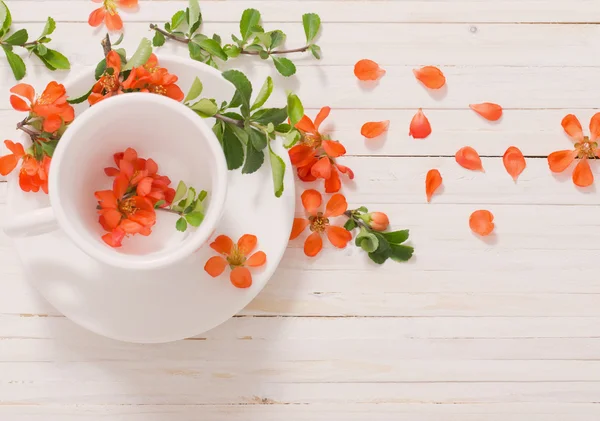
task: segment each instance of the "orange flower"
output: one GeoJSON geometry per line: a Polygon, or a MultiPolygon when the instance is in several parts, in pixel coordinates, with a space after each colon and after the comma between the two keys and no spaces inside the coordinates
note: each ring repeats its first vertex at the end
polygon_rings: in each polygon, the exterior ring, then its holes
{"type": "Polygon", "coordinates": [[[434,66],[426,66],[419,69],[414,69],[413,72],[416,78],[428,88],[433,89],[440,89],[445,85],[446,81],[444,74],[441,70],[434,66]]]}
{"type": "Polygon", "coordinates": [[[93,86],[92,91],[88,98],[89,105],[93,105],[105,98],[111,97],[111,96],[123,93],[120,79],[121,63],[121,59],[119,55],[116,51],[112,50],[106,55],[106,68],[103,74],[93,86]]]}
{"type": "Polygon", "coordinates": [[[135,8],[138,4],[138,0],[92,0],[97,3],[104,3],[101,7],[95,10],[89,15],[88,22],[90,26],[96,27],[100,25],[104,22],[109,30],[114,31],[121,30],[123,26],[122,20],[117,11],[117,7],[128,8],[135,8]]]}
{"type": "Polygon", "coordinates": [[[266,262],[266,253],[259,251],[251,255],[257,244],[257,237],[249,234],[244,234],[235,245],[229,236],[219,235],[209,247],[221,254],[221,256],[215,256],[210,258],[206,263],[204,269],[211,277],[217,277],[223,273],[228,264],[232,270],[230,276],[231,283],[238,288],[249,288],[252,284],[252,275],[247,267],[258,267],[263,266],[266,262]]]}
{"type": "Polygon", "coordinates": [[[47,86],[41,95],[36,100],[34,88],[30,85],[23,83],[18,84],[9,90],[15,95],[10,95],[10,102],[13,108],[18,111],[29,111],[31,118],[39,117],[43,119],[42,129],[46,132],[53,133],[59,129],[63,123],[67,124],[74,120],[74,110],[72,106],[67,103],[67,95],[64,85],[52,81],[47,86]],[[23,97],[29,100],[29,104],[24,100],[20,97],[23,97]]]}
{"type": "Polygon", "coordinates": [[[341,187],[341,183],[339,173],[346,174],[350,179],[354,179],[354,174],[351,169],[336,162],[336,158],[345,155],[346,149],[340,142],[331,140],[328,135],[324,135],[319,132],[320,126],[324,120],[330,113],[330,107],[323,107],[318,114],[314,122],[310,118],[305,115],[295,126],[300,132],[302,136],[300,142],[288,151],[292,165],[296,166],[298,176],[302,181],[309,182],[314,181],[318,178],[325,179],[325,188],[327,193],[334,193],[339,191],[341,187]]]}
{"type": "Polygon", "coordinates": [[[184,93],[175,82],[179,81],[177,76],[169,73],[167,69],[158,66],[158,60],[153,53],[147,63],[143,66],[132,69],[128,77],[123,83],[123,87],[126,89],[140,90],[142,92],[149,92],[166,96],[178,101],[184,100],[184,93]]]}
{"type": "Polygon", "coordinates": [[[590,124],[590,137],[584,136],[582,127],[577,117],[571,114],[567,115],[562,121],[562,126],[567,134],[575,143],[575,149],[558,151],[551,153],[548,157],[549,168],[553,172],[562,172],[566,170],[576,158],[579,161],[573,172],[572,177],[574,184],[580,187],[586,187],[591,185],[594,181],[594,177],[589,164],[588,159],[594,159],[600,156],[600,151],[597,140],[600,135],[600,113],[596,113],[591,119],[590,124]]]}
{"type": "Polygon", "coordinates": [[[10,154],[0,157],[0,175],[5,176],[12,172],[16,167],[19,161],[25,156],[25,152],[22,144],[18,143],[15,143],[10,140],[5,140],[4,142],[5,146],[12,152],[10,154]]]}
{"type": "Polygon", "coordinates": [[[44,193],[48,194],[48,175],[51,162],[51,158],[46,155],[45,154],[41,162],[31,155],[25,155],[23,158],[23,162],[19,174],[19,184],[21,189],[26,192],[37,192],[41,189],[44,193]]]}
{"type": "Polygon", "coordinates": [[[362,81],[376,80],[380,79],[384,74],[385,76],[386,71],[380,67],[377,63],[371,60],[363,59],[358,61],[355,65],[354,69],[354,73],[357,78],[362,81]]]}
{"type": "Polygon", "coordinates": [[[147,198],[139,196],[130,195],[126,196],[129,188],[129,182],[125,176],[121,175],[115,179],[112,190],[97,191],[94,196],[98,199],[99,209],[99,221],[102,226],[108,233],[101,238],[111,247],[120,247],[122,242],[126,235],[140,234],[145,236],[150,235],[152,226],[156,223],[156,214],[152,202],[147,198]]]}
{"type": "Polygon", "coordinates": [[[338,248],[345,248],[347,244],[352,238],[352,234],[342,227],[330,225],[329,217],[335,217],[343,215],[346,211],[348,206],[345,198],[342,194],[335,194],[331,197],[326,206],[325,213],[318,211],[322,203],[322,196],[318,191],[310,189],[304,192],[301,197],[303,206],[308,213],[309,219],[299,218],[295,218],[293,224],[290,240],[296,239],[309,225],[312,233],[307,238],[304,245],[304,253],[310,257],[316,256],[321,250],[323,245],[322,241],[321,234],[325,233],[332,244],[338,248]]]}

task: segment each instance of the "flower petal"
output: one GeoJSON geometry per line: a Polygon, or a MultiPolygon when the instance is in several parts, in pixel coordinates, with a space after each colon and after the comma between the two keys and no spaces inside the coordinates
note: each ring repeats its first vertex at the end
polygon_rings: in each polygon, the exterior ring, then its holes
{"type": "Polygon", "coordinates": [[[62,121],[61,117],[55,114],[53,114],[44,120],[43,125],[43,129],[44,131],[49,133],[53,133],[59,129],[60,129],[61,125],[62,125],[62,121]]]}
{"type": "Polygon", "coordinates": [[[102,24],[103,21],[106,14],[105,8],[101,7],[91,12],[88,19],[88,24],[93,27],[96,27],[102,24]]]}
{"type": "Polygon", "coordinates": [[[304,247],[304,251],[305,255],[309,257],[313,257],[317,255],[321,251],[323,244],[321,236],[318,232],[314,232],[309,236],[308,236],[305,242],[304,247]]]}
{"type": "Polygon", "coordinates": [[[322,203],[322,197],[320,193],[314,189],[310,189],[303,192],[301,196],[302,203],[304,208],[310,215],[314,215],[322,203]]]}
{"type": "Polygon", "coordinates": [[[13,154],[11,154],[0,157],[0,175],[5,176],[12,172],[14,170],[18,163],[19,159],[13,154]]]}
{"type": "Polygon", "coordinates": [[[526,162],[524,157],[521,151],[515,146],[512,146],[508,148],[503,156],[503,162],[506,169],[509,174],[510,174],[514,181],[517,181],[518,177],[523,171],[526,167],[526,162]]]}
{"type": "Polygon", "coordinates": [[[339,174],[335,166],[332,169],[331,176],[327,179],[326,179],[324,183],[325,191],[327,193],[337,193],[341,188],[341,183],[340,179],[339,174]]]}
{"type": "Polygon", "coordinates": [[[122,174],[115,178],[113,182],[113,189],[114,193],[117,198],[117,199],[121,199],[125,194],[126,192],[129,187],[129,182],[127,178],[127,177],[122,174]]]}
{"type": "Polygon", "coordinates": [[[480,158],[477,152],[471,147],[467,146],[462,148],[456,153],[455,158],[457,163],[464,168],[471,170],[478,171],[483,171],[482,163],[480,158]]]}
{"type": "Polygon", "coordinates": [[[204,270],[213,278],[218,276],[222,274],[227,266],[228,265],[227,261],[224,257],[220,256],[214,256],[209,258],[204,266],[204,270]]]}
{"type": "Polygon", "coordinates": [[[309,133],[315,133],[318,131],[317,130],[314,124],[310,118],[305,115],[304,115],[300,121],[295,125],[295,128],[301,131],[309,133]]]}
{"type": "Polygon", "coordinates": [[[237,245],[240,252],[245,256],[249,255],[255,248],[257,244],[257,236],[249,234],[244,234],[238,241],[237,245]]]}
{"type": "Polygon", "coordinates": [[[22,158],[25,154],[25,151],[23,146],[21,143],[17,142],[16,143],[10,140],[5,140],[4,143],[8,150],[9,149],[12,153],[12,154],[16,155],[18,159],[22,158]]]}
{"type": "Polygon", "coordinates": [[[493,222],[494,218],[493,214],[487,210],[479,210],[472,213],[469,219],[469,225],[472,231],[477,234],[481,236],[486,236],[490,234],[494,230],[495,226],[493,222]]]}
{"type": "Polygon", "coordinates": [[[354,179],[354,174],[352,170],[348,167],[344,166],[345,165],[336,164],[337,169],[342,173],[346,174],[350,180],[354,179]]]}
{"type": "Polygon", "coordinates": [[[146,177],[141,179],[138,184],[136,189],[137,195],[142,196],[146,196],[150,193],[152,189],[153,179],[150,177],[146,177]]]}
{"type": "Polygon", "coordinates": [[[590,127],[590,140],[594,141],[600,137],[600,113],[596,113],[591,119],[589,129],[590,127]]]}
{"type": "Polygon", "coordinates": [[[574,160],[577,155],[577,151],[573,150],[562,150],[551,153],[548,157],[548,161],[549,167],[552,172],[558,173],[562,172],[568,168],[574,160]]]}
{"type": "Polygon", "coordinates": [[[10,103],[13,108],[14,109],[18,111],[30,111],[31,109],[29,105],[21,98],[15,95],[11,95],[10,98],[10,103]]]}
{"type": "Polygon", "coordinates": [[[332,166],[330,158],[326,157],[322,157],[313,165],[311,169],[311,173],[314,177],[319,178],[327,179],[331,178],[332,166]]]}
{"type": "Polygon", "coordinates": [[[346,212],[348,205],[346,199],[343,195],[338,193],[333,195],[327,203],[326,208],[325,217],[335,217],[340,216],[346,212]]]}
{"type": "Polygon", "coordinates": [[[210,245],[211,248],[221,254],[229,255],[232,250],[233,246],[233,241],[228,236],[224,235],[219,235],[210,245]]]}
{"type": "Polygon", "coordinates": [[[292,165],[299,167],[303,167],[312,161],[314,157],[315,151],[314,149],[304,144],[299,144],[292,147],[288,152],[292,165]]]}
{"type": "Polygon", "coordinates": [[[352,234],[347,230],[342,227],[336,226],[329,226],[326,231],[328,238],[332,245],[338,248],[344,248],[347,246],[348,242],[352,240],[352,234]]]}
{"type": "Polygon", "coordinates": [[[116,196],[112,190],[104,190],[102,191],[96,191],[95,196],[99,203],[102,209],[117,209],[118,204],[116,196]]]}
{"type": "Polygon", "coordinates": [[[128,8],[132,8],[137,6],[138,4],[138,0],[117,0],[119,7],[128,8]]]}
{"type": "Polygon", "coordinates": [[[346,150],[344,146],[338,141],[324,140],[322,142],[322,146],[325,152],[329,157],[336,158],[342,156],[346,154],[346,150]]]}
{"type": "Polygon", "coordinates": [[[19,83],[10,89],[10,92],[17,95],[27,98],[30,102],[31,103],[33,103],[35,96],[35,91],[34,89],[31,85],[23,83],[19,83]]]}
{"type": "Polygon", "coordinates": [[[440,89],[445,85],[446,81],[445,77],[441,70],[434,66],[426,66],[419,69],[414,69],[413,72],[416,78],[428,88],[433,89],[440,89]]]}
{"type": "Polygon", "coordinates": [[[230,277],[230,281],[235,287],[243,289],[248,288],[252,285],[252,276],[248,268],[244,267],[237,267],[232,270],[230,277]]]}
{"type": "Polygon", "coordinates": [[[503,111],[502,107],[499,105],[494,103],[484,102],[486,103],[474,104],[470,104],[469,107],[481,116],[490,121],[497,121],[502,117],[503,111]]]}
{"type": "Polygon", "coordinates": [[[121,18],[118,13],[110,14],[112,13],[106,13],[105,17],[105,21],[107,28],[111,31],[117,31],[122,29],[123,27],[123,23],[121,18]]]}
{"type": "Polygon", "coordinates": [[[371,60],[366,59],[362,59],[355,64],[354,71],[355,76],[361,81],[376,80],[380,79],[386,72],[375,62],[371,60]]]}
{"type": "Polygon", "coordinates": [[[289,239],[292,240],[296,239],[306,228],[310,223],[311,222],[306,219],[302,218],[294,218],[291,234],[289,239]]]}
{"type": "Polygon", "coordinates": [[[573,172],[572,177],[573,183],[579,187],[587,187],[593,184],[594,178],[593,174],[590,167],[589,161],[586,157],[582,159],[580,159],[573,172]]]}
{"type": "Polygon", "coordinates": [[[427,118],[420,108],[411,121],[409,131],[409,135],[416,139],[422,139],[428,137],[432,131],[431,126],[427,118]]]}
{"type": "Polygon", "coordinates": [[[253,267],[258,267],[263,266],[266,262],[267,257],[265,253],[262,251],[258,251],[247,259],[245,263],[246,266],[253,267]]]}
{"type": "Polygon", "coordinates": [[[391,122],[388,120],[377,122],[368,122],[363,125],[361,129],[361,135],[369,139],[371,139],[379,136],[388,130],[388,128],[390,123],[391,122]]]}
{"type": "Polygon", "coordinates": [[[325,119],[329,116],[331,109],[330,107],[326,106],[319,111],[319,112],[315,119],[314,124],[315,127],[317,131],[319,130],[320,126],[325,119]]]}
{"type": "Polygon", "coordinates": [[[101,218],[103,219],[101,223],[104,229],[108,231],[111,231],[118,227],[120,223],[122,218],[122,214],[116,209],[108,209],[102,213],[101,218]]]}
{"type": "Polygon", "coordinates": [[[112,247],[115,248],[121,247],[122,243],[122,241],[125,237],[125,233],[123,230],[119,229],[115,229],[115,230],[102,236],[102,240],[107,244],[112,247]]]}
{"type": "Polygon", "coordinates": [[[441,185],[443,180],[440,173],[438,169],[432,169],[427,172],[426,178],[426,188],[427,202],[430,202],[432,197],[435,192],[441,185]]]}
{"type": "Polygon", "coordinates": [[[584,136],[583,133],[582,126],[580,122],[576,116],[572,114],[568,114],[568,115],[564,117],[561,123],[563,128],[569,137],[576,141],[582,141],[584,136]]]}

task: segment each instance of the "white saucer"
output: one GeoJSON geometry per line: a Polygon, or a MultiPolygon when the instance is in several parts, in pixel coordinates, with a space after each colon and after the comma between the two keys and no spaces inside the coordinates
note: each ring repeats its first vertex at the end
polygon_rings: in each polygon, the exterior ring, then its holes
{"type": "MultiPolygon", "coordinates": [[[[142,343],[154,343],[174,341],[202,333],[222,323],[241,310],[262,290],[280,262],[287,244],[293,220],[295,203],[294,184],[289,157],[281,142],[273,142],[274,149],[286,162],[285,191],[280,199],[274,196],[268,157],[262,168],[254,174],[243,176],[239,170],[229,172],[228,194],[224,215],[213,236],[224,234],[236,241],[243,234],[250,233],[258,236],[258,248],[267,254],[267,264],[261,268],[251,269],[254,284],[248,289],[236,289],[229,281],[229,270],[217,278],[212,278],[202,269],[208,258],[216,254],[207,244],[183,263],[161,270],[136,272],[118,269],[98,263],[76,247],[61,230],[35,237],[15,239],[15,246],[29,279],[45,298],[59,311],[76,323],[98,334],[118,340],[142,343]]],[[[219,102],[232,99],[233,87],[217,70],[189,59],[159,56],[159,63],[179,78],[179,85],[186,94],[197,75],[204,84],[203,97],[215,98],[219,102]]],[[[15,171],[8,181],[8,216],[49,205],[45,194],[23,193],[18,186],[15,171]]],[[[94,82],[93,74],[84,74],[65,83],[69,96],[76,97],[87,91],[94,82]]],[[[87,102],[75,107],[77,114],[88,108],[87,102]]],[[[254,88],[257,93],[263,81],[254,88]]]]}

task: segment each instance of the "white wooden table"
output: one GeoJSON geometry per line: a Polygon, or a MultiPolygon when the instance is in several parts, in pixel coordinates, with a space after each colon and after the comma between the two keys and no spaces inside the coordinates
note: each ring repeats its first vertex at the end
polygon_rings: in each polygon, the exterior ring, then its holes
{"type": "MultiPolygon", "coordinates": [[[[10,421],[124,420],[131,421],[229,420],[560,421],[597,421],[600,417],[600,216],[597,191],[578,192],[569,179],[550,175],[544,155],[571,146],[559,124],[565,113],[575,112],[585,125],[600,103],[600,3],[596,0],[285,1],[202,1],[207,33],[233,34],[242,11],[251,6],[261,10],[267,26],[286,30],[290,45],[303,42],[300,14],[313,10],[323,17],[323,60],[300,59],[296,79],[275,78],[280,100],[286,88],[297,91],[312,115],[323,105],[333,106],[330,128],[349,150],[345,163],[356,171],[355,184],[344,189],[351,203],[387,212],[397,228],[410,228],[416,255],[412,262],[374,267],[357,249],[325,250],[317,260],[304,258],[300,241],[291,244],[278,272],[257,299],[232,320],[202,336],[171,344],[142,346],[116,342],[88,333],[60,315],[28,285],[9,239],[0,234],[0,419],[10,421]],[[432,95],[416,82],[410,69],[427,64],[440,65],[449,80],[446,96],[432,95]],[[467,222],[471,211],[487,207],[496,214],[496,240],[483,243],[470,233],[467,222]],[[361,90],[351,69],[360,58],[376,59],[388,72],[375,89],[361,90]],[[514,143],[531,159],[516,186],[506,173],[499,157],[514,143]],[[479,149],[487,173],[468,172],[454,164],[454,152],[467,144],[479,149]],[[409,120],[418,107],[423,107],[435,131],[427,140],[416,141],[407,136],[409,120]],[[495,101],[507,109],[500,124],[489,124],[467,108],[469,103],[495,101]],[[445,192],[426,205],[423,179],[430,168],[439,168],[445,179],[445,192]],[[391,119],[392,123],[386,138],[366,143],[358,132],[363,121],[391,119]]],[[[70,58],[76,71],[95,66],[102,53],[98,42],[102,33],[87,26],[87,16],[96,5],[89,1],[9,1],[16,26],[39,32],[47,15],[57,19],[56,46],[70,58]]],[[[148,22],[163,22],[184,3],[172,1],[143,2],[138,13],[124,15],[127,35],[123,44],[131,51],[142,36],[150,36],[148,22]]],[[[2,138],[14,138],[18,114],[10,109],[7,90],[15,83],[4,61],[0,64],[0,125],[2,138]]],[[[52,78],[65,79],[65,74],[51,74],[30,58],[27,81],[40,89],[52,78]]],[[[273,69],[255,61],[251,77],[257,85],[273,69]]],[[[180,47],[167,46],[162,50],[187,55],[180,47]]],[[[5,184],[0,182],[0,203],[4,202],[5,184]]]]}

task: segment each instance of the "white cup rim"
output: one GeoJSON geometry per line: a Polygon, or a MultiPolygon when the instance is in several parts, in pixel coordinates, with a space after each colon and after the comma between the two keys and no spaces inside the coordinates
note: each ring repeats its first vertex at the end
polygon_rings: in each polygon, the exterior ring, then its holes
{"type": "Polygon", "coordinates": [[[99,261],[115,267],[134,270],[146,269],[155,269],[168,266],[184,259],[200,248],[211,236],[223,213],[227,191],[227,166],[222,149],[212,130],[207,126],[203,119],[187,107],[179,102],[164,96],[148,93],[128,93],[104,99],[76,117],[63,135],[56,149],[52,159],[52,167],[49,173],[49,198],[55,216],[58,223],[72,241],[87,254],[99,261]],[[179,247],[155,255],[151,254],[144,256],[140,255],[132,256],[120,253],[99,242],[91,242],[73,226],[61,202],[61,170],[62,160],[70,144],[76,140],[79,130],[85,130],[86,123],[104,110],[115,105],[133,104],[141,100],[146,102],[152,102],[171,108],[175,108],[199,130],[207,141],[208,151],[215,163],[216,170],[210,192],[211,198],[204,220],[189,239],[181,243],[179,247]]]}

